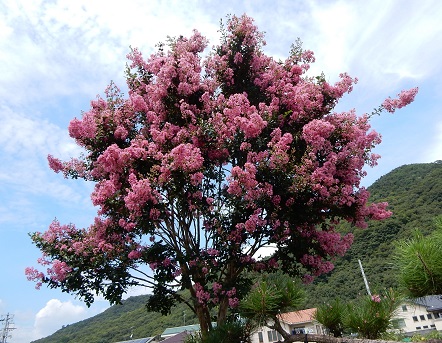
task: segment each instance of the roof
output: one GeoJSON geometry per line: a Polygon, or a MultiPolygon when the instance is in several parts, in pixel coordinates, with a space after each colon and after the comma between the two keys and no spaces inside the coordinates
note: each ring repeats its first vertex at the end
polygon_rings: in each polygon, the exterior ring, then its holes
{"type": "Polygon", "coordinates": [[[300,310],[281,314],[280,317],[282,321],[288,324],[298,324],[303,323],[310,322],[313,320],[315,312],[316,312],[316,308],[309,308],[311,309],[300,310]]]}
{"type": "Polygon", "coordinates": [[[186,331],[191,332],[200,330],[200,326],[199,324],[195,324],[193,325],[189,325],[176,327],[166,328],[162,334],[160,335],[163,336],[172,335],[186,331]]]}
{"type": "Polygon", "coordinates": [[[151,342],[154,337],[145,337],[147,338],[142,338],[131,340],[115,342],[116,343],[147,343],[151,342]]]}
{"type": "Polygon", "coordinates": [[[185,331],[183,331],[171,337],[164,339],[166,340],[161,341],[161,343],[180,343],[184,342],[185,338],[189,335],[189,333],[185,331]]]}
{"type": "Polygon", "coordinates": [[[426,307],[428,312],[438,311],[442,310],[442,295],[429,295],[431,296],[426,296],[421,298],[415,299],[412,301],[415,303],[423,306],[426,307]]]}

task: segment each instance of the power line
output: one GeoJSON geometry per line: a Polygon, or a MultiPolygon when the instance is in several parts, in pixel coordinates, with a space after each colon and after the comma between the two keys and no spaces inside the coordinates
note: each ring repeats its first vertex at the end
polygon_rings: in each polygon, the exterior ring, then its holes
{"type": "Polygon", "coordinates": [[[12,321],[14,316],[7,313],[6,316],[2,315],[0,319],[0,322],[4,322],[4,323],[0,332],[0,343],[7,343],[7,338],[11,338],[10,331],[11,331],[17,328],[12,327],[13,323],[12,321]]]}

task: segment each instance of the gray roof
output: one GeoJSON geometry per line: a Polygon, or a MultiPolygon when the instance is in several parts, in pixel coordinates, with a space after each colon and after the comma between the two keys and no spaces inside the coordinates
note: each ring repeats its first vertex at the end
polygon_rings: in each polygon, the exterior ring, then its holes
{"type": "Polygon", "coordinates": [[[115,342],[116,343],[147,343],[151,342],[154,338],[155,337],[145,337],[147,338],[142,338],[131,340],[115,342]]]}
{"type": "Polygon", "coordinates": [[[189,332],[198,331],[200,330],[200,326],[199,324],[195,324],[193,325],[189,325],[176,327],[166,328],[164,332],[160,335],[163,336],[165,336],[180,333],[185,331],[189,332]]]}
{"type": "Polygon", "coordinates": [[[439,311],[442,310],[442,295],[429,295],[431,296],[427,296],[420,298],[414,299],[413,302],[420,305],[425,306],[429,312],[439,311]]]}

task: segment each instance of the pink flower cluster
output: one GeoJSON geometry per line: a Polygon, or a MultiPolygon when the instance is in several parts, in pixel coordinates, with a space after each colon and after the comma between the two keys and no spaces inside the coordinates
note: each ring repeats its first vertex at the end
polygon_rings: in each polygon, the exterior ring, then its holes
{"type": "Polygon", "coordinates": [[[371,298],[371,300],[377,303],[380,303],[381,302],[381,298],[380,295],[372,295],[371,298]]]}
{"type": "Polygon", "coordinates": [[[416,87],[408,90],[404,90],[402,91],[398,94],[398,98],[394,99],[389,98],[385,99],[382,105],[388,112],[393,113],[394,113],[396,109],[399,109],[409,104],[414,101],[414,99],[418,92],[418,87],[416,87]]]}

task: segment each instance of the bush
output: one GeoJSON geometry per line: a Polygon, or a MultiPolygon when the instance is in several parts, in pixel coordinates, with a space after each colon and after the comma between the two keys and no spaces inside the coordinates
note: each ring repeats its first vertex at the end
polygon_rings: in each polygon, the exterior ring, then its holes
{"type": "Polygon", "coordinates": [[[186,338],[185,343],[250,343],[250,332],[249,327],[247,323],[235,322],[228,322],[221,326],[218,326],[209,331],[207,336],[204,340],[200,335],[191,335],[186,338]]]}
{"type": "Polygon", "coordinates": [[[323,304],[318,307],[315,315],[315,319],[328,329],[329,332],[335,337],[341,337],[343,333],[344,329],[343,321],[343,317],[347,311],[349,305],[343,303],[340,299],[336,299],[332,302],[327,304],[323,304]]]}
{"type": "Polygon", "coordinates": [[[377,339],[389,329],[393,328],[392,319],[403,299],[397,293],[392,290],[390,290],[381,295],[364,296],[350,304],[347,315],[343,317],[344,326],[354,332],[357,332],[360,337],[371,339],[377,339]]]}

